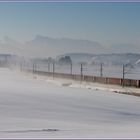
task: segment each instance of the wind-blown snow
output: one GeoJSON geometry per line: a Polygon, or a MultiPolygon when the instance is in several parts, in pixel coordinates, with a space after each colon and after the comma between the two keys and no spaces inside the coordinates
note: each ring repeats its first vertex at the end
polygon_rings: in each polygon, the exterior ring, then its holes
{"type": "Polygon", "coordinates": [[[22,75],[16,72],[1,68],[0,71],[0,137],[3,138],[93,138],[97,137],[102,138],[115,137],[140,137],[140,99],[139,97],[117,94],[107,91],[100,91],[83,88],[76,88],[70,87],[69,88],[70,84],[66,85],[54,84],[50,82],[46,76],[46,80],[33,76],[27,75],[22,75]]]}

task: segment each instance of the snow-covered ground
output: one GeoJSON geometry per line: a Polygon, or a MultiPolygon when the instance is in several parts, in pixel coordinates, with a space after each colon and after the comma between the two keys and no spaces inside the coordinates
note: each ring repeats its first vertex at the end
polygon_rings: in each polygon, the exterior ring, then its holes
{"type": "Polygon", "coordinates": [[[132,96],[121,94],[116,94],[110,91],[99,90],[88,88],[80,88],[78,85],[75,89],[73,84],[66,82],[60,82],[54,79],[54,83],[49,79],[27,74],[27,75],[18,72],[7,70],[9,69],[0,68],[0,138],[98,138],[139,138],[140,136],[139,129],[140,131],[140,97],[132,96]]]}

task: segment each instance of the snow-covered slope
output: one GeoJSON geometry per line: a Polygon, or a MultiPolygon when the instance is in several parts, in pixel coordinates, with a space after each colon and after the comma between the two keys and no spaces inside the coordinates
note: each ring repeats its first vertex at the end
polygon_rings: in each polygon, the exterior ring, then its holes
{"type": "Polygon", "coordinates": [[[44,79],[28,75],[22,75],[19,73],[11,71],[7,69],[2,69],[1,67],[0,72],[0,137],[3,138],[55,138],[76,138],[115,137],[140,137],[139,128],[140,130],[140,98],[138,97],[118,94],[114,94],[113,92],[92,90],[88,89],[80,88],[76,88],[53,84],[45,81],[48,79],[44,79]]]}

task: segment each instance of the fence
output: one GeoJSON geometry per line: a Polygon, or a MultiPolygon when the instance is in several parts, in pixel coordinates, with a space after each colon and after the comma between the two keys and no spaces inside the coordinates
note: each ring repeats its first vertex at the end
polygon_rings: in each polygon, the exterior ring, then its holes
{"type": "Polygon", "coordinates": [[[25,71],[32,72],[35,74],[47,76],[50,76],[48,77],[53,76],[55,78],[63,78],[70,79],[78,81],[92,82],[95,83],[93,82],[97,83],[108,84],[118,85],[123,86],[121,85],[126,86],[135,87],[139,88],[140,86],[140,80],[126,79],[119,78],[105,77],[92,76],[86,75],[73,74],[59,73],[53,72],[55,73],[51,72],[48,72],[36,70],[32,71],[33,70],[29,70],[25,69],[27,70],[25,71]]]}

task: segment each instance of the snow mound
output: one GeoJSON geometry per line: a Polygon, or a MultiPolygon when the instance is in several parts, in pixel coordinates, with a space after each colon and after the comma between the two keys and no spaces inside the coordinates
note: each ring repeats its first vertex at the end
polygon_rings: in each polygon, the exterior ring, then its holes
{"type": "Polygon", "coordinates": [[[47,83],[54,84],[58,86],[71,86],[72,84],[72,82],[63,81],[59,80],[60,81],[56,80],[47,79],[46,81],[47,83]]]}

